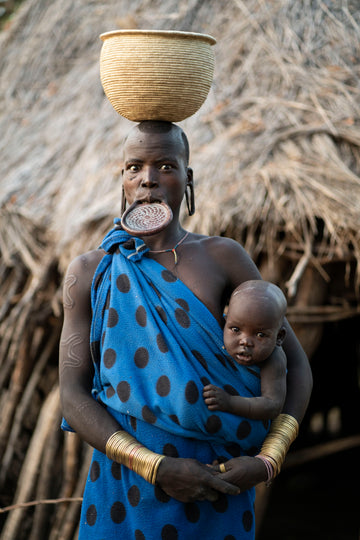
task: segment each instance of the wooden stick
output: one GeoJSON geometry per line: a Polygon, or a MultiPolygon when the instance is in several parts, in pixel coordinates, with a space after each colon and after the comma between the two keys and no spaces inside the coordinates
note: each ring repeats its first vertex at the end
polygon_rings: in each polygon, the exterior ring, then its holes
{"type": "Polygon", "coordinates": [[[305,463],[343,451],[352,449],[360,446],[360,435],[355,435],[353,436],[345,437],[337,440],[331,441],[308,448],[303,449],[292,452],[289,453],[284,464],[283,468],[288,468],[304,464],[305,463]]]}

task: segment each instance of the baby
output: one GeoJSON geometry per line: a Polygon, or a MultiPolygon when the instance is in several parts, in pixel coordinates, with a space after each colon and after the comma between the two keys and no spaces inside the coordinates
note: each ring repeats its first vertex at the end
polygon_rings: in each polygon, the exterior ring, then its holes
{"type": "Polygon", "coordinates": [[[272,283],[260,280],[250,280],[239,285],[232,294],[229,305],[224,330],[224,342],[225,348],[231,357],[239,364],[246,366],[256,365],[260,367],[261,387],[261,397],[245,397],[231,395],[217,386],[210,384],[203,388],[203,398],[209,410],[218,410],[225,411],[254,419],[266,420],[275,418],[281,411],[284,403],[286,392],[286,359],[285,355],[270,356],[276,346],[281,346],[285,336],[284,318],[287,306],[286,298],[280,289],[272,283]]]}

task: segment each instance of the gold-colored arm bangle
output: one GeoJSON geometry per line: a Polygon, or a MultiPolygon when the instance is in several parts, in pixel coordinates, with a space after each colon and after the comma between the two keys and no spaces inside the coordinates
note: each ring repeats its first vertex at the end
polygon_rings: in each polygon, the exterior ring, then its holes
{"type": "Polygon", "coordinates": [[[295,418],[287,414],[281,414],[273,420],[270,430],[264,441],[259,455],[267,459],[270,463],[273,470],[273,477],[278,475],[284,462],[285,458],[290,446],[298,435],[299,429],[299,424],[295,418]]]}
{"type": "Polygon", "coordinates": [[[106,444],[106,456],[110,459],[124,465],[138,474],[151,484],[155,484],[158,468],[162,460],[165,456],[155,453],[151,451],[141,444],[133,437],[124,431],[117,431],[110,436],[106,444]]]}

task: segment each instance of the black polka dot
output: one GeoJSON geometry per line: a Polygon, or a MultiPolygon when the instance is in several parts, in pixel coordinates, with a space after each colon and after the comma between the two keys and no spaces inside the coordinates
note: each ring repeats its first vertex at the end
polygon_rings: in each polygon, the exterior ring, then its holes
{"type": "Polygon", "coordinates": [[[207,386],[207,385],[211,384],[209,379],[206,377],[201,377],[201,381],[203,385],[203,386],[207,386]]]}
{"type": "Polygon", "coordinates": [[[215,415],[211,415],[207,420],[205,427],[206,431],[211,434],[217,433],[221,428],[222,427],[222,423],[219,417],[215,415]]]}
{"type": "Polygon", "coordinates": [[[218,499],[215,501],[214,501],[211,503],[216,512],[221,513],[227,512],[226,511],[228,507],[228,501],[226,495],[222,493],[219,493],[218,499]]]}
{"type": "Polygon", "coordinates": [[[207,363],[205,359],[202,355],[201,353],[196,350],[192,350],[191,352],[195,357],[201,364],[204,368],[206,371],[208,368],[207,363]]]}
{"type": "Polygon", "coordinates": [[[156,386],[156,392],[157,392],[159,396],[164,397],[168,395],[170,391],[170,382],[169,378],[165,375],[164,375],[160,377],[159,376],[156,386]]]}
{"type": "Polygon", "coordinates": [[[171,498],[166,492],[162,490],[159,486],[155,485],[154,492],[155,498],[160,502],[165,503],[169,502],[170,498],[171,498]]]}
{"type": "Polygon", "coordinates": [[[107,398],[110,398],[114,396],[115,395],[115,391],[113,387],[111,386],[109,386],[106,390],[106,394],[107,398]]]}
{"type": "Polygon", "coordinates": [[[173,414],[171,415],[169,415],[169,417],[175,424],[180,425],[180,422],[177,416],[178,415],[173,414]]]}
{"type": "Polygon", "coordinates": [[[110,291],[108,291],[106,298],[105,304],[104,306],[105,310],[109,308],[110,302],[110,291]]]}
{"type": "Polygon", "coordinates": [[[131,389],[129,383],[126,381],[122,381],[118,384],[117,389],[117,393],[121,401],[124,402],[128,401],[129,397],[130,397],[131,389]]]}
{"type": "Polygon", "coordinates": [[[268,430],[270,426],[270,420],[263,420],[262,423],[265,429],[268,430]]]}
{"type": "Polygon", "coordinates": [[[232,535],[228,535],[223,539],[226,540],[236,540],[236,538],[232,535]]]}
{"type": "Polygon", "coordinates": [[[154,413],[150,410],[148,406],[145,405],[142,409],[142,416],[144,420],[145,421],[151,424],[153,424],[155,423],[157,419],[154,413]]]}
{"type": "Polygon", "coordinates": [[[114,479],[117,480],[121,480],[122,476],[122,469],[121,464],[114,461],[111,466],[111,473],[114,479]]]}
{"type": "Polygon", "coordinates": [[[238,396],[240,395],[238,391],[232,386],[228,384],[224,385],[224,390],[229,394],[233,396],[238,396]]]}
{"type": "Polygon", "coordinates": [[[178,540],[178,533],[176,527],[170,524],[166,524],[162,529],[161,534],[161,539],[164,540],[178,540]]]}
{"type": "Polygon", "coordinates": [[[175,316],[178,323],[181,327],[186,329],[189,328],[190,324],[190,319],[188,315],[183,309],[179,308],[178,307],[175,311],[175,316]]]}
{"type": "Polygon", "coordinates": [[[193,404],[195,404],[199,398],[199,391],[195,382],[193,381],[189,381],[186,386],[185,391],[185,397],[188,403],[193,404]]]}
{"type": "Polygon", "coordinates": [[[156,310],[161,319],[164,323],[165,324],[167,324],[167,315],[163,308],[160,306],[156,306],[156,310]]]}
{"type": "Polygon", "coordinates": [[[114,349],[110,348],[109,348],[104,351],[103,358],[104,362],[104,366],[109,369],[110,368],[115,364],[116,358],[116,353],[114,349]]]}
{"type": "Polygon", "coordinates": [[[139,488],[135,485],[134,485],[129,488],[127,496],[128,496],[129,504],[130,502],[131,506],[135,507],[139,504],[140,498],[140,492],[139,488]]]}
{"type": "Polygon", "coordinates": [[[119,318],[117,311],[113,308],[110,308],[108,317],[107,326],[111,328],[116,326],[118,322],[119,318]]]}
{"type": "Polygon", "coordinates": [[[90,472],[90,480],[93,482],[97,480],[99,478],[100,474],[100,465],[98,461],[93,461],[91,465],[90,472]]]}
{"type": "Polygon", "coordinates": [[[241,454],[241,448],[239,444],[235,443],[229,443],[225,445],[225,448],[229,454],[233,457],[239,457],[241,454]]]}
{"type": "Polygon", "coordinates": [[[135,316],[137,322],[141,327],[145,327],[147,323],[147,314],[145,309],[144,306],[141,305],[137,308],[135,316]]]}
{"type": "Polygon", "coordinates": [[[243,420],[239,425],[236,434],[237,438],[241,440],[245,439],[249,435],[251,431],[251,427],[250,423],[246,420],[243,420]]]}
{"type": "Polygon", "coordinates": [[[243,515],[242,518],[243,525],[246,532],[249,532],[251,529],[253,525],[253,513],[248,510],[246,510],[243,515]]]}
{"type": "Polygon", "coordinates": [[[198,505],[194,502],[192,503],[186,503],[185,506],[185,514],[188,521],[192,523],[196,523],[199,520],[200,516],[200,511],[198,505]]]}
{"type": "Polygon", "coordinates": [[[177,281],[177,278],[173,273],[166,269],[162,271],[161,275],[164,280],[165,281],[170,283],[173,282],[177,281]]]}
{"type": "Polygon", "coordinates": [[[176,299],[176,301],[185,311],[189,311],[189,306],[186,300],[179,298],[180,299],[176,299]]]}
{"type": "Polygon", "coordinates": [[[172,457],[176,458],[180,456],[179,455],[177,448],[174,445],[170,443],[166,443],[163,447],[163,454],[168,457],[172,457]]]}
{"type": "Polygon", "coordinates": [[[136,431],[137,427],[137,418],[132,416],[130,416],[130,423],[133,430],[136,431]]]}
{"type": "Polygon", "coordinates": [[[105,339],[106,335],[106,331],[104,331],[101,338],[101,344],[103,347],[105,339]]]}
{"type": "Polygon", "coordinates": [[[226,366],[227,362],[227,361],[223,355],[216,353],[215,355],[216,357],[223,366],[226,366]]]}
{"type": "Polygon", "coordinates": [[[253,446],[247,450],[246,453],[249,456],[253,457],[259,453],[260,449],[258,447],[254,446],[253,446]]]}
{"type": "Polygon", "coordinates": [[[97,517],[97,511],[95,505],[93,505],[93,504],[89,506],[86,512],[86,521],[89,526],[91,526],[95,525],[97,517]]]}
{"type": "Polygon", "coordinates": [[[169,350],[166,342],[164,336],[160,333],[159,333],[156,338],[157,345],[160,351],[160,352],[165,353],[169,350]]]}
{"type": "Polygon", "coordinates": [[[121,293],[128,293],[130,290],[131,286],[129,278],[126,274],[121,274],[117,277],[116,281],[116,285],[118,289],[121,293]]]}
{"type": "Polygon", "coordinates": [[[110,515],[113,522],[117,524],[122,523],[124,520],[126,516],[126,511],[125,507],[120,501],[116,501],[112,506],[110,511],[110,515]]]}
{"type": "Polygon", "coordinates": [[[134,355],[134,359],[135,365],[139,368],[145,368],[148,363],[149,359],[149,354],[148,350],[144,347],[139,347],[136,351],[134,355]]]}
{"type": "Polygon", "coordinates": [[[135,529],[135,540],[146,540],[145,536],[144,535],[141,530],[137,529],[136,531],[135,529]]]}

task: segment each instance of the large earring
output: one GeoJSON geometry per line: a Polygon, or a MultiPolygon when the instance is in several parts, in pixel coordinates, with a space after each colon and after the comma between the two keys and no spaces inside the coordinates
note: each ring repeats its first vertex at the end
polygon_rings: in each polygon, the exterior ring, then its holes
{"type": "Polygon", "coordinates": [[[122,186],[121,204],[121,216],[123,215],[126,209],[126,202],[127,204],[124,188],[124,186],[122,186]]]}
{"type": "Polygon", "coordinates": [[[189,216],[192,216],[195,212],[195,198],[193,184],[189,182],[186,187],[185,193],[186,203],[188,211],[189,216]],[[190,191],[190,195],[188,192],[188,187],[190,191]]]}

